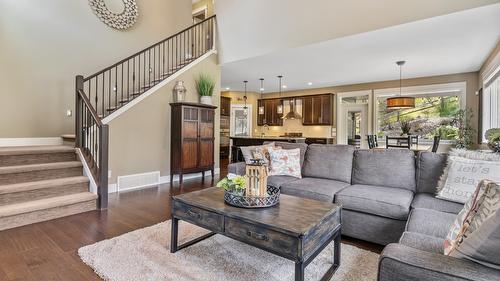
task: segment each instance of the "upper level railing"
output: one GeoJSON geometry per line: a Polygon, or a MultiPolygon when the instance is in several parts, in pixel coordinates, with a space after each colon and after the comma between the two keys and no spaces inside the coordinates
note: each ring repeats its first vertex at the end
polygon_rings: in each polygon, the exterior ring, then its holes
{"type": "Polygon", "coordinates": [[[215,15],[177,33],[98,72],[87,77],[76,76],[76,107],[75,111],[76,123],[76,146],[81,149],[90,167],[98,185],[98,192],[100,200],[100,208],[107,208],[107,195],[108,127],[100,121],[122,107],[214,48],[215,20],[215,15]]]}

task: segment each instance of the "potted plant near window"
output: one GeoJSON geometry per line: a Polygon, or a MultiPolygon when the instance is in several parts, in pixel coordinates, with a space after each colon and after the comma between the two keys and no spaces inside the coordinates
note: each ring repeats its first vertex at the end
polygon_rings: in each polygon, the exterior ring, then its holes
{"type": "Polygon", "coordinates": [[[196,86],[198,93],[200,96],[200,103],[212,105],[212,98],[215,86],[215,82],[213,78],[208,75],[208,74],[203,73],[198,76],[198,77],[195,82],[196,82],[196,86]]]}

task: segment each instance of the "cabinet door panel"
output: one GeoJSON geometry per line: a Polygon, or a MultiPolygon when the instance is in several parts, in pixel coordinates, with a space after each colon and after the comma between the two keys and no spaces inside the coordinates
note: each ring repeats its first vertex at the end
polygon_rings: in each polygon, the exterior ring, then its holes
{"type": "Polygon", "coordinates": [[[198,140],[196,139],[185,139],[182,144],[182,148],[183,162],[182,168],[185,169],[196,168],[198,165],[198,140]]]}
{"type": "Polygon", "coordinates": [[[321,124],[327,125],[331,125],[332,123],[332,109],[331,96],[329,95],[324,95],[326,96],[321,96],[321,118],[320,120],[321,124]]]}
{"type": "Polygon", "coordinates": [[[322,116],[321,115],[321,98],[320,96],[317,96],[313,97],[312,105],[313,105],[312,111],[313,117],[313,124],[320,124],[322,116]]]}
{"type": "Polygon", "coordinates": [[[214,150],[213,152],[214,141],[211,139],[200,139],[199,146],[200,144],[200,162],[199,164],[201,167],[210,166],[214,163],[214,150]]]}
{"type": "Polygon", "coordinates": [[[313,102],[312,97],[305,97],[302,99],[303,119],[302,118],[303,122],[304,125],[308,125],[313,124],[313,102]]]}
{"type": "Polygon", "coordinates": [[[201,115],[199,127],[199,134],[200,138],[213,138],[214,134],[214,112],[215,111],[211,110],[202,109],[201,111],[200,109],[200,115],[201,115]]]}
{"type": "Polygon", "coordinates": [[[194,139],[196,139],[198,136],[198,122],[194,121],[183,121],[184,125],[183,126],[183,138],[194,139]]]}
{"type": "Polygon", "coordinates": [[[265,112],[265,116],[264,123],[269,125],[272,124],[273,118],[273,111],[274,102],[271,100],[265,100],[264,102],[265,112]]]}

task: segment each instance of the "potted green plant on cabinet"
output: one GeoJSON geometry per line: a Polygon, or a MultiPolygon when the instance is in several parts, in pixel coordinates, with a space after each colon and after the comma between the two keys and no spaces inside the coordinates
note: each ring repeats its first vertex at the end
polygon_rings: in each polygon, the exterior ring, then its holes
{"type": "Polygon", "coordinates": [[[200,96],[200,103],[212,105],[212,98],[214,91],[215,86],[215,82],[214,79],[207,74],[205,73],[201,73],[196,80],[196,85],[197,91],[200,96]]]}

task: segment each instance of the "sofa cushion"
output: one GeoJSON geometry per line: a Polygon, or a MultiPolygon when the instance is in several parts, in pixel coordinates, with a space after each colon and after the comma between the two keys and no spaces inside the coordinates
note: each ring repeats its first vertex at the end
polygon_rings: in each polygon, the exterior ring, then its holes
{"type": "Polygon", "coordinates": [[[426,151],[420,151],[417,157],[417,193],[428,193],[435,194],[437,190],[438,183],[440,178],[443,173],[444,169],[447,164],[447,156],[443,154],[437,154],[432,152],[426,151]]]}
{"type": "Polygon", "coordinates": [[[298,180],[298,178],[290,176],[278,175],[274,176],[268,176],[267,180],[267,184],[278,188],[282,186],[283,184],[294,181],[298,180]]]}
{"type": "Polygon", "coordinates": [[[281,185],[281,193],[291,195],[322,201],[333,202],[335,194],[350,185],[344,182],[326,179],[314,178],[304,178],[290,182],[285,183],[281,185]]]}
{"type": "Polygon", "coordinates": [[[367,213],[389,218],[400,220],[406,220],[408,216],[414,193],[408,190],[387,187],[364,185],[352,185],[339,192],[335,198],[335,203],[341,203],[345,209],[367,213]]]}
{"type": "Polygon", "coordinates": [[[444,239],[440,238],[419,233],[411,232],[404,232],[400,239],[399,243],[410,247],[429,252],[443,254],[444,239]]]}
{"type": "Polygon", "coordinates": [[[401,188],[412,191],[416,191],[415,168],[415,160],[414,153],[407,149],[387,149],[383,150],[357,150],[354,154],[353,171],[352,184],[382,186],[386,187],[401,188]]]}
{"type": "Polygon", "coordinates": [[[410,214],[406,227],[406,231],[410,232],[414,232],[423,234],[444,239],[448,233],[457,215],[428,209],[413,209],[410,214]]]}
{"type": "MultiPolygon", "coordinates": [[[[286,150],[288,150],[298,148],[300,149],[300,162],[301,166],[303,165],[304,161],[305,154],[308,147],[309,146],[305,143],[300,143],[280,142],[273,142],[275,143],[275,147],[280,147],[286,150]]],[[[270,143],[272,142],[264,142],[264,144],[270,143]]]]}
{"type": "Polygon", "coordinates": [[[417,208],[430,209],[438,211],[450,213],[457,214],[462,210],[464,205],[459,203],[449,201],[436,198],[434,195],[426,193],[415,194],[412,204],[411,203],[412,208],[417,208]]]}
{"type": "Polygon", "coordinates": [[[345,182],[350,183],[351,179],[354,146],[344,145],[329,145],[313,144],[308,147],[305,155],[304,164],[302,170],[303,177],[309,177],[322,178],[342,181],[345,182]]]}

